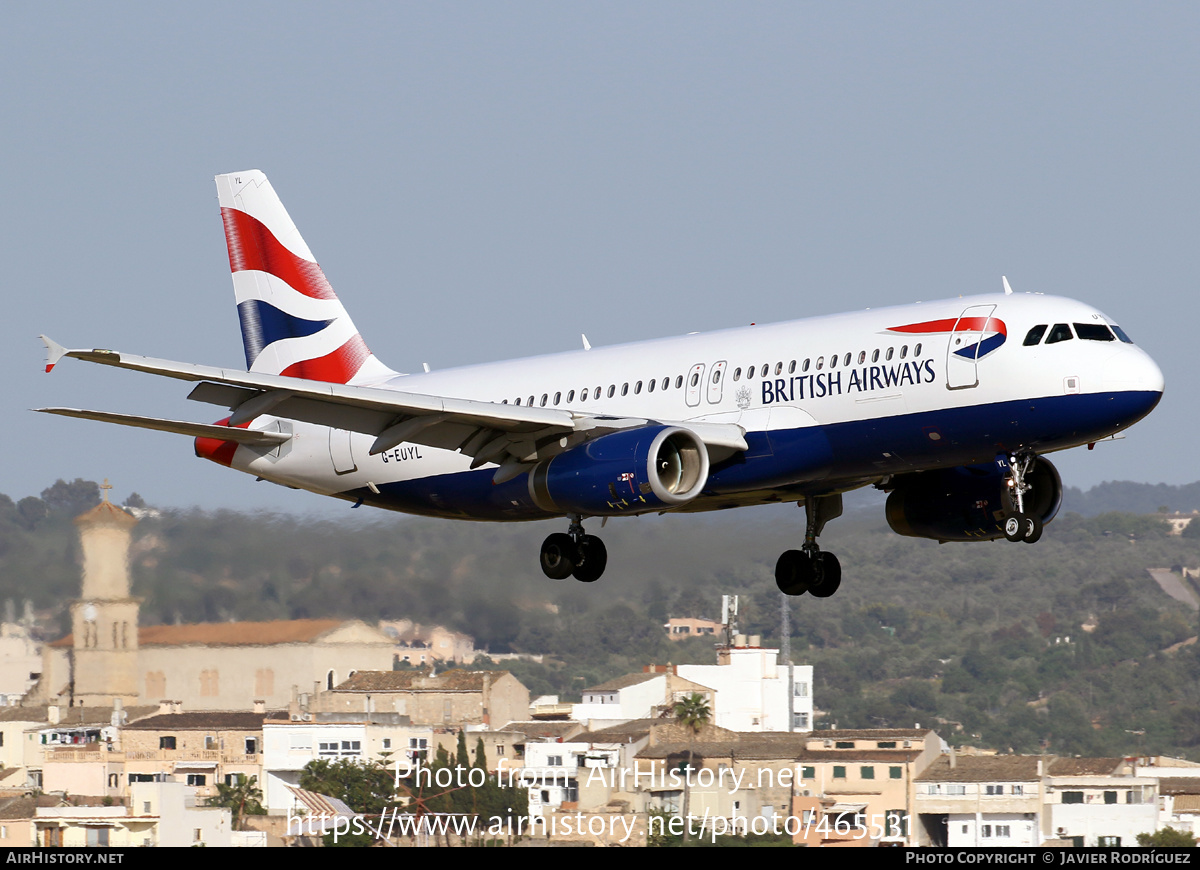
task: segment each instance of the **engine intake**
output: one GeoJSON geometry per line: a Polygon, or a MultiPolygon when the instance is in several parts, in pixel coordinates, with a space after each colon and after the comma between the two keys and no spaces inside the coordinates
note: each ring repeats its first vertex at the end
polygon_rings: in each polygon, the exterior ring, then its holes
{"type": "Polygon", "coordinates": [[[668,508],[686,503],[699,495],[709,477],[709,460],[706,446],[692,431],[678,427],[658,425],[613,432],[571,449],[538,464],[529,475],[529,492],[536,505],[549,512],[564,514],[576,513],[589,516],[619,515],[668,508]]]}

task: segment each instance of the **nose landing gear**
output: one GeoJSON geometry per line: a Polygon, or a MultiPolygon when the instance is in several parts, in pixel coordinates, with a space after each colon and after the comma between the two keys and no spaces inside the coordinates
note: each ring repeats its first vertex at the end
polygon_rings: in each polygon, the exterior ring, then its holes
{"type": "Polygon", "coordinates": [[[573,575],[577,581],[588,583],[596,581],[602,576],[607,564],[606,548],[601,539],[584,533],[580,515],[572,515],[568,533],[555,533],[548,536],[541,546],[540,563],[544,574],[551,579],[561,580],[573,575]]]}
{"type": "Polygon", "coordinates": [[[1026,479],[1037,461],[1037,456],[1032,453],[1013,454],[1009,459],[1008,495],[1012,508],[1004,512],[1003,519],[1003,528],[1005,539],[1014,542],[1023,541],[1031,544],[1039,541],[1043,531],[1043,519],[1034,511],[1026,512],[1026,499],[1031,496],[1033,487],[1026,479]]]}

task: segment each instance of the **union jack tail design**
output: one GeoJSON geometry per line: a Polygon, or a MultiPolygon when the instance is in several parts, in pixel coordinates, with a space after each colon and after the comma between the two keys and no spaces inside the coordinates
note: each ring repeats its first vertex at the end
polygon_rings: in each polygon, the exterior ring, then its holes
{"type": "Polygon", "coordinates": [[[248,371],[345,384],[373,383],[397,374],[378,361],[366,345],[264,174],[257,169],[216,176],[218,193],[248,371]]]}

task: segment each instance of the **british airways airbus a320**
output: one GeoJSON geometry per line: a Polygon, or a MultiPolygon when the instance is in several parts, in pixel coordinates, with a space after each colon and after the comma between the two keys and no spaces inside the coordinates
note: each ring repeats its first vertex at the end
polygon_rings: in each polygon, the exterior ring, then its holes
{"type": "Polygon", "coordinates": [[[945,541],[1036,541],[1062,502],[1061,478],[1043,454],[1107,439],[1144,417],[1159,403],[1165,382],[1157,365],[1116,323],[1087,304],[1063,298],[1005,292],[593,349],[434,372],[400,375],[372,355],[263,173],[249,170],[216,178],[248,371],[195,365],[100,350],[69,350],[46,338],[48,372],[63,356],[195,382],[189,398],[231,409],[230,417],[211,425],[85,410],[45,407],[46,412],[195,436],[196,455],[270,481],[381,508],[452,519],[508,521],[566,518],[567,530],[550,535],[541,547],[541,568],[550,578],[596,581],[608,562],[604,544],[583,530],[583,520],[657,512],[694,512],[787,501],[804,504],[807,522],[802,545],[779,556],[776,583],[788,595],[830,596],[840,585],[840,563],[816,544],[825,523],[841,514],[841,493],[870,484],[889,493],[885,515],[899,534],[945,541]]]}

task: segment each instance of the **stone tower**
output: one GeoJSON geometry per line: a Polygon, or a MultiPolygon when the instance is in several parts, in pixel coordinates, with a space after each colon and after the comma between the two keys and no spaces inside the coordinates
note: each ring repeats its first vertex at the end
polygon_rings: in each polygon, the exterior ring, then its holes
{"type": "Polygon", "coordinates": [[[140,600],[130,595],[129,552],[131,532],[137,520],[107,500],[107,492],[102,503],[76,518],[83,552],[82,597],[71,605],[73,642],[71,672],[74,704],[111,706],[116,698],[127,704],[135,704],[138,698],[138,624],[140,600]]]}

